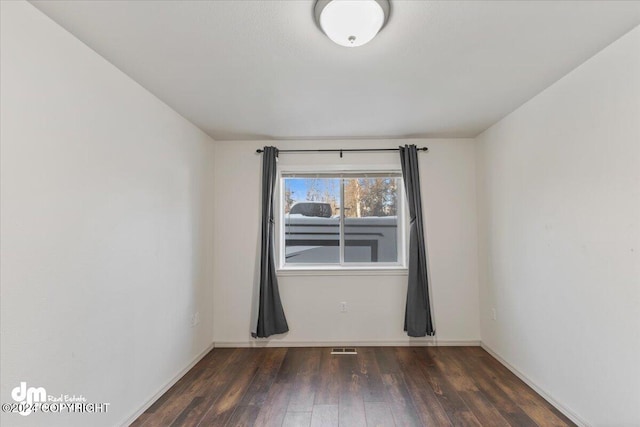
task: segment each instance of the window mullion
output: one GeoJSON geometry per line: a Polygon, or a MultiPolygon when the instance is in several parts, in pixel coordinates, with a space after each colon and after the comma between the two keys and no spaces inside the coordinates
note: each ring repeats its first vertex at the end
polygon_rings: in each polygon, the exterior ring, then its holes
{"type": "Polygon", "coordinates": [[[345,179],[341,177],[340,182],[340,221],[339,234],[340,240],[339,244],[340,250],[340,264],[343,265],[344,263],[344,210],[345,212],[344,205],[344,183],[345,179]]]}

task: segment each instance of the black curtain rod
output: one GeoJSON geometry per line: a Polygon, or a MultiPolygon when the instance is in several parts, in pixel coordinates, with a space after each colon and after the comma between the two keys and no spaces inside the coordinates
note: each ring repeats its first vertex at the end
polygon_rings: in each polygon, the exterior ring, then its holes
{"type": "MultiPolygon", "coordinates": [[[[398,151],[398,148],[381,148],[377,149],[372,149],[307,149],[279,150],[278,153],[308,153],[312,152],[317,153],[328,153],[333,152],[340,153],[341,158],[345,152],[383,152],[398,151]]],[[[416,149],[419,151],[428,151],[428,147],[420,147],[416,149]]],[[[255,153],[261,153],[264,151],[261,149],[257,149],[255,153]]]]}

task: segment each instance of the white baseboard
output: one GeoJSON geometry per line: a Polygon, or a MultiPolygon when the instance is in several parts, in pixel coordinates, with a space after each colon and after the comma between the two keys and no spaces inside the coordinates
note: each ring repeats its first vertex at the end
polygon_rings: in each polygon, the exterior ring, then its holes
{"type": "Polygon", "coordinates": [[[125,426],[129,426],[157,400],[177,382],[181,378],[203,358],[207,354],[214,348],[214,344],[212,343],[199,354],[184,368],[177,374],[156,393],[152,397],[147,400],[145,404],[123,422],[119,425],[125,426]]]}
{"type": "Polygon", "coordinates": [[[216,341],[214,344],[216,348],[228,347],[254,347],[258,348],[267,347],[351,347],[394,346],[402,347],[405,346],[479,346],[481,341],[475,340],[439,340],[430,338],[428,339],[386,340],[360,341],[292,341],[270,340],[225,341],[216,341]]]}
{"type": "Polygon", "coordinates": [[[589,427],[589,424],[568,408],[556,400],[551,395],[541,388],[520,371],[507,362],[484,342],[480,342],[480,346],[503,365],[541,396],[573,422],[580,427],[589,427]]]}

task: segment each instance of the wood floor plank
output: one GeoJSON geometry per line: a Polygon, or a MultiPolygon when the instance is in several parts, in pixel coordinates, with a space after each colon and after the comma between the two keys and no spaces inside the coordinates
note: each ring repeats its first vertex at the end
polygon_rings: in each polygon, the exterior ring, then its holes
{"type": "Polygon", "coordinates": [[[201,387],[194,394],[203,398],[196,404],[192,405],[186,413],[181,414],[181,418],[180,423],[174,426],[187,427],[192,427],[200,425],[203,417],[217,404],[219,400],[229,388],[235,386],[237,376],[248,367],[249,369],[259,361],[254,357],[256,353],[249,349],[244,348],[235,350],[228,360],[223,370],[209,380],[203,382],[201,387]]]}
{"type": "Polygon", "coordinates": [[[189,414],[192,410],[203,402],[204,398],[202,396],[194,397],[187,407],[180,413],[176,419],[172,422],[171,427],[175,427],[182,426],[185,420],[189,414]]]}
{"type": "Polygon", "coordinates": [[[337,404],[335,405],[314,405],[312,413],[311,423],[311,427],[339,427],[339,409],[337,404]]]}
{"type": "Polygon", "coordinates": [[[374,349],[376,357],[377,365],[381,374],[394,373],[400,372],[400,367],[397,358],[395,354],[395,349],[391,347],[378,347],[374,349]]]}
{"type": "Polygon", "coordinates": [[[287,383],[291,385],[294,383],[301,365],[304,361],[302,351],[301,353],[302,348],[288,348],[285,356],[276,376],[275,382],[280,383],[287,383]]]}
{"type": "Polygon", "coordinates": [[[420,419],[416,411],[415,406],[411,398],[402,374],[402,367],[394,348],[390,347],[384,347],[376,349],[376,358],[385,388],[385,395],[393,416],[396,426],[413,426],[421,425],[420,419]]]}
{"type": "Polygon", "coordinates": [[[226,351],[215,352],[215,358],[213,350],[204,357],[190,370],[181,378],[155,402],[147,409],[146,413],[151,414],[155,414],[158,408],[162,408],[166,402],[183,393],[186,388],[197,382],[198,378],[206,371],[208,367],[223,363],[234,350],[232,349],[225,349],[226,351]]]}
{"type": "Polygon", "coordinates": [[[427,380],[441,405],[453,425],[458,426],[480,426],[480,422],[475,417],[469,408],[459,395],[448,379],[448,375],[440,369],[434,359],[434,353],[433,348],[424,347],[414,349],[415,354],[420,356],[416,359],[421,371],[427,380]]]}
{"type": "Polygon", "coordinates": [[[287,410],[292,384],[285,382],[280,382],[276,381],[271,387],[263,405],[256,419],[255,425],[268,427],[275,426],[281,426],[287,410]]]}
{"type": "Polygon", "coordinates": [[[443,408],[426,378],[417,363],[417,358],[414,351],[411,347],[401,347],[396,349],[397,354],[408,390],[412,397],[418,413],[424,426],[453,426],[446,412],[443,408]]]}
{"type": "Polygon", "coordinates": [[[457,351],[457,347],[437,347],[429,350],[429,353],[436,366],[441,372],[446,373],[447,380],[456,391],[477,391],[478,389],[475,383],[471,377],[467,375],[452,356],[457,351]]]}
{"type": "Polygon", "coordinates": [[[304,348],[295,350],[301,353],[302,362],[300,365],[293,384],[292,393],[288,406],[288,412],[311,412],[314,404],[318,374],[320,366],[320,360],[322,349],[318,348],[304,348]]]}
{"type": "Polygon", "coordinates": [[[482,363],[478,358],[470,358],[465,360],[464,366],[469,376],[473,378],[478,388],[487,398],[491,403],[512,426],[534,427],[538,425],[516,404],[499,388],[492,378],[483,371],[481,367],[482,363]]]}
{"type": "Polygon", "coordinates": [[[388,373],[382,375],[383,381],[385,385],[387,396],[387,401],[391,410],[396,426],[405,426],[410,427],[422,425],[419,417],[417,413],[412,399],[410,395],[401,373],[388,373]]]}
{"type": "Polygon", "coordinates": [[[385,402],[365,402],[365,410],[367,425],[367,427],[391,427],[396,426],[389,405],[385,402]]]}
{"type": "Polygon", "coordinates": [[[256,425],[256,420],[258,416],[259,412],[261,408],[259,405],[243,405],[237,407],[230,419],[226,425],[230,427],[250,427],[256,425]]]}
{"type": "Polygon", "coordinates": [[[362,389],[363,376],[359,369],[357,355],[335,355],[339,363],[340,390],[339,405],[339,423],[341,426],[366,427],[366,419],[364,409],[364,403],[362,389]]]}
{"type": "MultiPolygon", "coordinates": [[[[143,425],[145,427],[165,427],[169,425],[190,405],[194,398],[203,393],[210,387],[210,378],[216,378],[218,374],[224,371],[228,365],[234,362],[235,358],[239,354],[236,349],[222,349],[226,351],[213,351],[212,355],[203,366],[204,371],[198,372],[196,376],[191,376],[184,382],[184,386],[168,392],[169,396],[160,398],[165,402],[152,411],[147,411],[150,415],[143,425]]],[[[191,371],[184,376],[188,377],[191,371]]]]}
{"type": "Polygon", "coordinates": [[[283,359],[274,381],[268,393],[256,420],[256,425],[273,426],[280,426],[284,420],[293,391],[295,381],[299,370],[304,362],[302,349],[298,348],[288,348],[283,359]]]}
{"type": "Polygon", "coordinates": [[[308,427],[311,422],[311,418],[312,412],[286,412],[283,422],[282,427],[308,427]]]}
{"type": "Polygon", "coordinates": [[[330,354],[330,348],[323,348],[321,354],[320,371],[318,377],[318,385],[317,383],[314,405],[339,405],[340,382],[338,373],[339,367],[338,369],[339,358],[330,354]]]}
{"type": "Polygon", "coordinates": [[[245,364],[238,369],[230,370],[234,375],[234,380],[229,382],[228,386],[209,408],[200,420],[197,425],[202,426],[224,425],[230,418],[234,411],[241,401],[258,371],[258,367],[265,353],[259,349],[246,349],[245,351],[250,354],[249,358],[245,364]]]}
{"type": "Polygon", "coordinates": [[[484,395],[481,391],[462,391],[458,393],[468,406],[475,417],[483,426],[502,427],[509,427],[510,424],[506,420],[484,395]]]}
{"type": "Polygon", "coordinates": [[[497,385],[537,423],[555,427],[561,427],[574,424],[567,417],[562,414],[537,393],[489,354],[485,352],[485,355],[477,359],[483,362],[482,367],[485,373],[492,375],[497,385]]]}
{"type": "Polygon", "coordinates": [[[370,347],[366,347],[358,349],[357,362],[357,367],[361,375],[361,387],[363,399],[366,402],[385,402],[385,388],[375,355],[375,349],[370,347]]]}
{"type": "Polygon", "coordinates": [[[351,397],[347,398],[343,398],[339,405],[339,425],[344,426],[362,427],[366,426],[366,419],[364,401],[361,397],[351,397]]]}
{"type": "Polygon", "coordinates": [[[491,403],[478,388],[473,379],[473,377],[469,376],[459,362],[458,356],[462,350],[458,347],[442,347],[431,352],[434,361],[441,372],[445,372],[449,381],[453,387],[477,420],[483,425],[489,425],[497,427],[508,427],[509,423],[491,403]]]}
{"type": "Polygon", "coordinates": [[[131,427],[139,427],[143,426],[145,422],[146,422],[150,415],[151,414],[146,412],[142,414],[128,426],[131,427]]]}
{"type": "Polygon", "coordinates": [[[358,355],[331,355],[328,348],[267,348],[213,349],[133,423],[133,427],[288,426],[419,426],[486,426],[497,427],[574,426],[568,419],[484,350],[474,347],[374,347],[358,349],[358,355]]]}
{"type": "MultiPolygon", "coordinates": [[[[151,407],[147,409],[146,413],[155,413],[157,408],[161,407],[170,399],[174,396],[182,393],[185,388],[197,381],[197,380],[211,363],[215,352],[211,351],[206,355],[191,369],[161,396],[151,407]]],[[[215,358],[221,360],[227,358],[234,350],[228,348],[226,352],[216,352],[215,354],[215,358]]]]}
{"type": "Polygon", "coordinates": [[[261,406],[264,402],[271,386],[275,380],[287,350],[286,348],[267,348],[263,350],[265,354],[254,379],[239,405],[252,405],[261,406]]]}

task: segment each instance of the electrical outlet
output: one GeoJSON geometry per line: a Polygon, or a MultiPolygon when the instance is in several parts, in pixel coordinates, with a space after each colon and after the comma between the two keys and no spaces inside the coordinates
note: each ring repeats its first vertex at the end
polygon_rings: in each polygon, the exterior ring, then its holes
{"type": "Polygon", "coordinates": [[[347,306],[347,302],[343,302],[345,301],[341,302],[340,303],[339,308],[340,306],[340,312],[342,313],[346,313],[348,311],[347,306]]]}
{"type": "Polygon", "coordinates": [[[492,320],[497,320],[497,312],[495,308],[492,308],[491,310],[492,320]]]}

